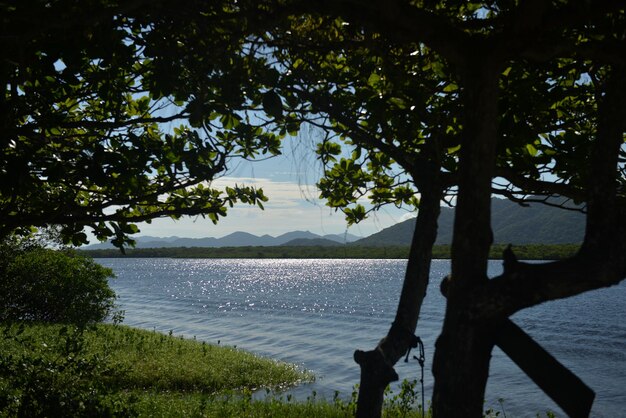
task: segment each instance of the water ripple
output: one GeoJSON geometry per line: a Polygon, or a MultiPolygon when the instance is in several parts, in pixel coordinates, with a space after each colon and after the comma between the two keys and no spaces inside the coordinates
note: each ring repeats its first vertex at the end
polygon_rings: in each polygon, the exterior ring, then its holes
{"type": "MultiPolygon", "coordinates": [[[[371,349],[386,332],[393,319],[404,274],[406,260],[243,260],[141,259],[103,259],[102,263],[114,269],[117,276],[111,283],[126,314],[125,324],[188,336],[213,343],[233,345],[264,355],[298,364],[315,372],[318,377],[316,383],[294,389],[295,396],[305,398],[313,390],[330,399],[336,389],[348,397],[359,378],[359,369],[352,359],[354,349],[371,349]]],[[[563,363],[597,391],[592,417],[626,417],[626,327],[623,322],[626,312],[626,282],[618,286],[531,308],[516,314],[512,319],[563,363]]],[[[532,416],[548,409],[559,410],[503,353],[496,348],[492,358],[486,403],[497,406],[497,398],[504,398],[507,412],[517,417],[532,416]]],[[[431,281],[418,326],[418,333],[425,342],[428,362],[432,357],[435,340],[441,327],[445,302],[438,290],[440,280],[449,272],[449,261],[435,260],[432,266],[431,281]]],[[[400,362],[396,368],[401,378],[417,378],[417,364],[400,362]]],[[[425,386],[430,393],[433,381],[428,363],[425,386]]],[[[490,267],[493,276],[501,272],[501,262],[491,262],[490,267]]]]}

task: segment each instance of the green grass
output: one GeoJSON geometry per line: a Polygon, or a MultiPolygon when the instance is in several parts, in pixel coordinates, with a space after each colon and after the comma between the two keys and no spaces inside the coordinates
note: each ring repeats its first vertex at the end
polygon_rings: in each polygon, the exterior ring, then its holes
{"type": "MultiPolygon", "coordinates": [[[[327,418],[344,418],[353,417],[356,409],[356,393],[353,393],[352,400],[343,400],[337,396],[331,400],[318,398],[313,394],[305,400],[296,401],[290,397],[268,395],[262,400],[252,399],[250,392],[246,392],[242,394],[214,396],[188,395],[173,394],[151,398],[147,396],[142,398],[139,407],[143,416],[174,417],[186,416],[195,417],[219,417],[290,418],[294,417],[327,418]]],[[[410,398],[399,396],[387,398],[383,412],[383,418],[394,418],[398,417],[413,418],[423,418],[415,405],[407,402],[410,398]]],[[[431,418],[428,413],[424,418],[431,418]]]]}
{"type": "MultiPolygon", "coordinates": [[[[0,330],[0,416],[123,416],[166,417],[349,417],[354,415],[356,392],[347,401],[338,395],[332,400],[320,399],[313,393],[308,399],[297,401],[290,396],[276,395],[274,389],[280,389],[314,379],[311,374],[292,365],[260,357],[234,348],[212,345],[189,339],[117,325],[101,324],[81,332],[72,326],[41,324],[5,324],[0,330]],[[252,392],[265,387],[265,399],[253,399],[252,392]]],[[[414,406],[415,396],[413,384],[402,394],[388,397],[384,417],[420,417],[414,406]]]]}
{"type": "MultiPolygon", "coordinates": [[[[314,379],[311,374],[292,365],[263,358],[233,348],[206,344],[194,340],[116,325],[101,324],[81,332],[72,326],[41,324],[0,324],[0,417],[74,416],[97,417],[111,416],[170,417],[272,417],[279,418],[302,417],[353,417],[355,409],[356,391],[348,400],[337,395],[332,399],[321,399],[313,392],[308,399],[295,401],[291,396],[276,394],[271,389],[283,388],[314,379]],[[252,398],[252,391],[265,387],[265,399],[252,398]]],[[[418,383],[404,381],[398,393],[387,392],[383,414],[385,418],[423,418],[417,406],[419,401],[418,383]]],[[[498,411],[490,410],[484,416],[492,418],[502,416],[498,411]]]]}
{"type": "Polygon", "coordinates": [[[175,394],[154,396],[144,396],[138,406],[142,416],[175,417],[213,417],[217,418],[228,417],[265,417],[269,418],[292,417],[353,417],[353,412],[346,403],[340,405],[325,401],[312,399],[302,402],[297,402],[280,398],[267,398],[263,400],[255,400],[246,395],[220,396],[205,396],[194,394],[187,395],[175,394]]]}
{"type": "MultiPolygon", "coordinates": [[[[208,393],[242,389],[277,388],[292,386],[304,381],[312,380],[313,376],[290,364],[279,362],[229,347],[208,344],[190,339],[117,325],[101,324],[85,330],[82,355],[86,358],[96,358],[118,372],[107,374],[108,383],[128,389],[147,389],[159,391],[193,391],[208,393]]],[[[65,349],[62,329],[68,328],[60,325],[36,324],[27,326],[20,336],[22,341],[7,339],[0,341],[0,349],[6,353],[23,351],[30,348],[29,356],[33,358],[46,357],[58,357],[65,349]],[[21,344],[25,338],[30,345],[21,344]]]]}
{"type": "Polygon", "coordinates": [[[148,388],[163,391],[196,391],[208,393],[239,389],[278,388],[290,386],[312,379],[312,375],[302,371],[290,364],[278,362],[229,347],[214,345],[164,334],[118,326],[100,325],[87,337],[90,350],[109,353],[110,363],[128,371],[121,382],[126,388],[148,388]]]}
{"type": "Polygon", "coordinates": [[[313,379],[313,375],[293,365],[264,358],[234,348],[207,344],[189,339],[117,325],[101,324],[81,332],[72,326],[43,324],[6,324],[0,327],[0,416],[29,416],[61,414],[79,416],[133,415],[137,412],[142,416],[199,416],[208,399],[218,399],[239,392],[250,392],[259,388],[280,389],[313,379]]]}

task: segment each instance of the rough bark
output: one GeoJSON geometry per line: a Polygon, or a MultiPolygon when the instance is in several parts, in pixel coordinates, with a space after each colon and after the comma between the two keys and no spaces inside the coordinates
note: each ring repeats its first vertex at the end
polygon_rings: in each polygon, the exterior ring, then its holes
{"type": "Polygon", "coordinates": [[[447,280],[445,288],[448,299],[442,332],[437,341],[433,367],[435,382],[433,397],[433,416],[438,418],[467,417],[482,417],[484,394],[489,368],[489,363],[493,342],[493,324],[473,320],[471,313],[473,306],[473,290],[487,282],[488,253],[492,240],[490,221],[491,205],[491,182],[494,170],[497,136],[499,63],[497,59],[489,54],[489,47],[478,42],[471,50],[476,54],[467,63],[462,74],[463,102],[465,112],[463,137],[459,166],[459,191],[457,201],[452,248],[451,275],[447,280]]]}
{"type": "Polygon", "coordinates": [[[438,217],[440,210],[441,190],[436,180],[436,171],[433,178],[427,179],[428,186],[421,187],[421,200],[404,281],[400,299],[395,319],[386,337],[381,340],[375,349],[366,352],[359,350],[355,351],[354,358],[361,368],[361,374],[356,416],[360,418],[381,417],[385,388],[392,382],[399,379],[393,367],[414,344],[414,335],[422,303],[425,296],[428,283],[432,256],[432,248],[436,238],[438,217]]]}

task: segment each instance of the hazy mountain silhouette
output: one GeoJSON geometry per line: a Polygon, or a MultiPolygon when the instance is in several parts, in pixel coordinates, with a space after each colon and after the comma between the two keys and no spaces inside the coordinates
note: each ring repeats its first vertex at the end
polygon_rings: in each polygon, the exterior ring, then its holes
{"type": "Polygon", "coordinates": [[[339,242],[324,238],[297,238],[280,245],[285,246],[321,246],[325,247],[332,246],[342,246],[343,244],[339,242]]]}
{"type": "MultiPolygon", "coordinates": [[[[580,243],[583,238],[585,226],[585,215],[577,211],[565,210],[541,204],[532,204],[528,207],[523,207],[508,200],[493,198],[492,203],[492,225],[495,243],[532,244],[536,243],[549,244],[580,243]]],[[[351,245],[374,246],[409,245],[416,225],[414,218],[384,229],[377,233],[352,243],[351,245]]],[[[440,215],[438,232],[436,244],[451,244],[452,236],[454,217],[454,208],[443,207],[440,215]]]]}
{"type": "MultiPolygon", "coordinates": [[[[293,231],[275,237],[268,235],[258,236],[245,232],[235,232],[220,238],[209,237],[205,238],[194,238],[168,237],[140,236],[135,238],[137,243],[135,248],[161,248],[184,247],[228,247],[251,246],[276,246],[283,245],[294,240],[315,240],[307,245],[326,245],[321,240],[332,242],[336,244],[343,244],[352,242],[362,238],[351,234],[330,234],[322,236],[306,231],[293,231]]],[[[83,247],[87,250],[92,249],[100,249],[115,248],[109,243],[99,243],[83,247]]]]}
{"type": "MultiPolygon", "coordinates": [[[[492,203],[492,225],[495,243],[531,244],[536,243],[548,244],[581,243],[584,234],[585,218],[581,212],[565,210],[541,204],[532,204],[528,207],[523,207],[508,200],[493,198],[492,203]]],[[[347,243],[351,245],[374,246],[410,245],[416,219],[409,219],[364,238],[349,234],[331,234],[322,236],[306,231],[293,231],[275,237],[268,235],[258,236],[244,232],[235,232],[220,238],[209,237],[205,238],[193,238],[140,236],[136,238],[138,248],[189,247],[229,247],[252,246],[277,246],[281,245],[302,246],[335,245],[347,243]]],[[[450,244],[452,239],[454,208],[442,207],[436,244],[450,244]]],[[[99,249],[114,248],[109,242],[87,246],[83,249],[99,249]]]]}

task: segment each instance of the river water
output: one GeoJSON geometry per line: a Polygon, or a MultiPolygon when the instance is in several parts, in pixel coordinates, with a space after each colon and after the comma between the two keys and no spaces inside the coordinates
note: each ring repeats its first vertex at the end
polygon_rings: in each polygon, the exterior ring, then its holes
{"type": "MultiPolygon", "coordinates": [[[[314,383],[303,385],[291,391],[298,399],[304,399],[314,391],[330,400],[336,390],[348,397],[359,378],[359,369],[352,359],[354,349],[370,350],[387,331],[393,319],[407,260],[223,259],[98,259],[99,263],[112,268],[118,277],[110,282],[125,313],[125,325],[194,337],[209,342],[234,346],[262,355],[294,363],[314,372],[317,378],[314,383]]],[[[564,300],[551,302],[525,310],[511,317],[516,323],[596,392],[592,416],[606,418],[626,417],[626,282],[618,286],[591,292],[564,300]]],[[[566,415],[496,347],[493,354],[485,405],[500,408],[500,400],[508,417],[533,417],[550,409],[560,417],[566,415]]],[[[425,378],[426,398],[430,397],[433,381],[430,370],[435,340],[441,328],[445,302],[438,289],[439,283],[449,271],[449,260],[435,260],[432,267],[431,280],[416,332],[424,342],[427,361],[425,378]]],[[[419,379],[417,361],[407,363],[399,362],[396,368],[401,379],[419,379]]],[[[490,275],[501,272],[501,262],[490,262],[490,275]]]]}

